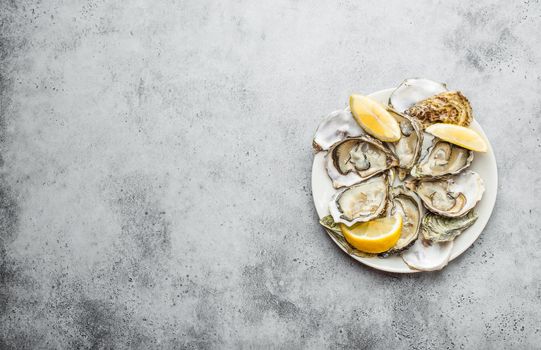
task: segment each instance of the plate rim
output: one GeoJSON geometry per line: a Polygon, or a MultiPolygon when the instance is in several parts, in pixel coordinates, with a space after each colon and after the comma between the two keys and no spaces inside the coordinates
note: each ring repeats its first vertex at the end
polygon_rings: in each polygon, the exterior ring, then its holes
{"type": "MultiPolygon", "coordinates": [[[[493,214],[498,190],[498,170],[495,155],[492,146],[481,125],[475,120],[473,121],[478,125],[482,135],[488,143],[489,152],[486,153],[490,160],[490,162],[494,164],[494,182],[495,180],[493,200],[490,204],[490,213],[486,221],[480,229],[478,233],[470,244],[458,249],[459,250],[454,251],[454,246],[450,257],[449,262],[457,258],[461,255],[474,244],[485,229],[493,214]]],[[[382,266],[371,261],[374,258],[362,258],[349,254],[346,249],[339,244],[333,236],[329,233],[327,229],[323,228],[327,235],[344,253],[358,262],[375,269],[381,271],[402,274],[426,272],[409,268],[407,269],[399,269],[387,266],[382,266]]],[[[317,206],[314,188],[315,188],[314,179],[314,171],[316,163],[316,157],[320,152],[316,152],[312,163],[311,178],[311,182],[312,198],[317,216],[321,219],[317,210],[317,206]]],[[[389,88],[387,89],[382,89],[366,95],[370,97],[383,94],[390,94],[395,88],[389,88]]]]}

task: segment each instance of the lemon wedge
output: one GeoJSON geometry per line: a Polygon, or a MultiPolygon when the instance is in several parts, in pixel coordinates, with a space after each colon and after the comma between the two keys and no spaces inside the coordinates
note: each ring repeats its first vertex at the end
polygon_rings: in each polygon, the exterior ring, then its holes
{"type": "Polygon", "coordinates": [[[395,118],[378,102],[368,97],[362,95],[354,94],[350,96],[349,102],[351,111],[358,124],[368,133],[378,139],[385,142],[395,142],[399,140],[401,136],[399,125],[395,118]]]}
{"type": "Polygon", "coordinates": [[[397,242],[399,240],[402,228],[402,216],[398,213],[393,216],[385,217],[362,223],[358,223],[350,227],[340,223],[340,228],[347,242],[360,251],[371,253],[379,253],[387,251],[394,246],[397,242]]]}
{"type": "Polygon", "coordinates": [[[472,129],[458,125],[441,123],[436,123],[426,128],[425,131],[443,140],[473,151],[480,152],[486,152],[488,148],[487,144],[481,135],[472,129]]]}

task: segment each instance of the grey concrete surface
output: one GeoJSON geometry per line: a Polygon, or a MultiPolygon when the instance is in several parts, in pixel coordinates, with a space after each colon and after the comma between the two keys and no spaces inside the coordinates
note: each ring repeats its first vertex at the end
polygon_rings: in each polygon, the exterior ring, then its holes
{"type": "Polygon", "coordinates": [[[156,348],[201,349],[276,348],[288,349],[532,349],[541,347],[540,117],[541,109],[541,4],[537,1],[308,1],[282,0],[269,2],[225,1],[97,0],[93,1],[5,0],[1,2],[0,349],[149,349],[156,348]],[[348,94],[390,87],[413,75],[447,82],[467,95],[497,154],[500,185],[496,207],[489,225],[475,245],[441,272],[406,276],[383,274],[360,265],[341,252],[319,227],[310,192],[311,139],[320,117],[346,103],[348,94]]]}

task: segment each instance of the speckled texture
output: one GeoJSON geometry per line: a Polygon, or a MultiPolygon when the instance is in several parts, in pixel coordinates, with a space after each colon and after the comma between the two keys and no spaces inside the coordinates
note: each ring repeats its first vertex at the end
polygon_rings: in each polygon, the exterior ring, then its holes
{"type": "Polygon", "coordinates": [[[374,1],[301,2],[286,0],[268,2],[238,1],[57,1],[1,1],[0,68],[0,348],[186,349],[257,348],[460,349],[537,348],[541,347],[541,182],[539,156],[541,149],[541,4],[537,1],[374,1]],[[350,92],[365,93],[397,85],[404,77],[420,76],[448,82],[450,87],[461,89],[472,102],[475,115],[493,143],[498,163],[500,186],[493,218],[475,245],[441,272],[406,276],[387,275],[360,265],[340,251],[319,227],[310,192],[311,138],[321,116],[344,105],[350,92]]]}

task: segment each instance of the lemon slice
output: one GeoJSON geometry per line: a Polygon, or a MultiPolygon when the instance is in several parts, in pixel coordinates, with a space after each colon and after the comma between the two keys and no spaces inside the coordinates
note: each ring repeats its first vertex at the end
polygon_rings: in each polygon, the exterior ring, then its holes
{"type": "Polygon", "coordinates": [[[371,253],[379,253],[387,251],[395,245],[400,237],[402,226],[402,216],[398,213],[393,216],[380,218],[367,222],[356,224],[350,227],[340,223],[340,228],[347,242],[360,251],[371,253]]]}
{"type": "Polygon", "coordinates": [[[426,128],[425,131],[443,140],[473,151],[482,152],[487,152],[488,147],[482,136],[472,129],[465,127],[452,124],[436,123],[426,128]]]}
{"type": "Polygon", "coordinates": [[[399,140],[401,136],[399,125],[395,118],[385,109],[385,107],[376,101],[368,97],[356,94],[350,96],[349,102],[351,111],[358,124],[368,133],[378,139],[385,142],[394,142],[399,140]]]}

